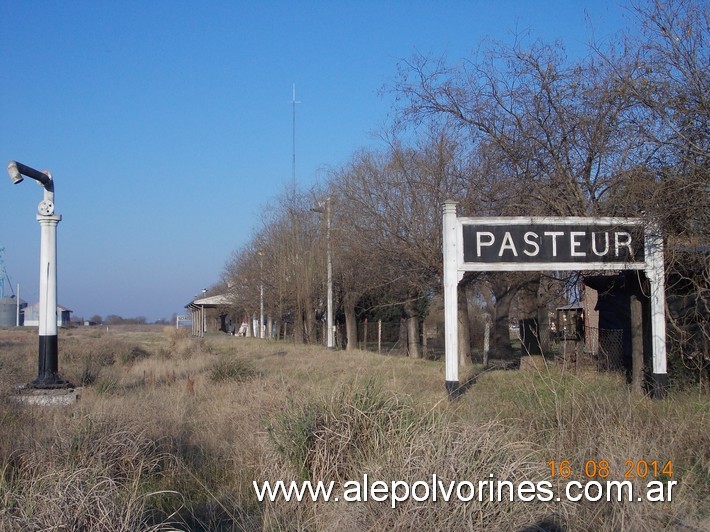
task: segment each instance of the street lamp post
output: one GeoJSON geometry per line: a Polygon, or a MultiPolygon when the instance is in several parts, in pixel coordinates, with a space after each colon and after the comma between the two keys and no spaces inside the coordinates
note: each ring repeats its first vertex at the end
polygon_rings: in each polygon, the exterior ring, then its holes
{"type": "MultiPolygon", "coordinates": [[[[332,265],[331,240],[331,216],[330,197],[327,197],[325,204],[326,227],[327,261],[327,349],[334,349],[334,330],[333,307],[332,265]]],[[[319,207],[311,209],[313,212],[324,213],[323,209],[319,207]]]]}
{"type": "Polygon", "coordinates": [[[57,301],[57,277],[56,258],[57,254],[56,231],[61,215],[55,214],[54,199],[54,184],[51,174],[47,171],[39,171],[12,160],[7,166],[10,177],[14,184],[22,182],[25,176],[35,180],[44,187],[43,198],[39,204],[36,218],[40,225],[40,269],[39,292],[39,333],[38,376],[28,387],[41,389],[62,388],[73,388],[74,385],[62,378],[58,371],[57,301]]]}
{"type": "Polygon", "coordinates": [[[260,257],[260,308],[259,331],[259,339],[265,339],[264,318],[264,295],[263,272],[263,252],[257,252],[260,257]]]}
{"type": "Polygon", "coordinates": [[[204,300],[206,296],[207,289],[203,287],[202,292],[202,300],[203,298],[201,309],[202,310],[201,315],[201,337],[204,337],[206,332],[206,319],[205,304],[204,300]]]}

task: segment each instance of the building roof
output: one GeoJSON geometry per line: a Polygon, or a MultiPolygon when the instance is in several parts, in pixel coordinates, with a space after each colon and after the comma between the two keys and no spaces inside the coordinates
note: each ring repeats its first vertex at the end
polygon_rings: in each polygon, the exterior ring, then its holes
{"type": "Polygon", "coordinates": [[[217,294],[219,295],[210,296],[193,300],[184,307],[187,308],[196,306],[203,307],[214,307],[222,305],[227,305],[231,304],[231,299],[225,294],[217,294]]]}
{"type": "MultiPolygon", "coordinates": [[[[13,296],[8,296],[1,298],[0,299],[0,304],[11,304],[16,306],[18,301],[15,295],[11,295],[13,296]]],[[[21,299],[20,298],[19,303],[21,308],[23,308],[27,306],[27,302],[21,299]]]]}
{"type": "MultiPolygon", "coordinates": [[[[73,312],[73,310],[67,308],[60,305],[57,305],[57,312],[64,312],[68,311],[69,312],[73,312]]],[[[34,302],[34,303],[27,305],[28,310],[30,310],[34,308],[39,307],[39,302],[34,302]]]]}

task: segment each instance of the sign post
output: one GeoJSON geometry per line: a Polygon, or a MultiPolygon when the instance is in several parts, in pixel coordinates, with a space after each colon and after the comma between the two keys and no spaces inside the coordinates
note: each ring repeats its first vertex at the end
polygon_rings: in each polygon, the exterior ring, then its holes
{"type": "Polygon", "coordinates": [[[661,398],[666,395],[668,385],[666,341],[665,300],[665,279],[664,264],[663,241],[660,229],[657,225],[647,227],[645,236],[647,255],[647,267],[645,271],[650,285],[651,327],[652,335],[652,349],[653,355],[652,364],[653,394],[654,398],[661,398]]]}
{"type": "Polygon", "coordinates": [[[457,288],[463,274],[458,265],[459,231],[456,214],[456,202],[448,201],[444,203],[443,228],[443,246],[444,270],[443,274],[444,288],[445,326],[445,379],[446,389],[451,399],[458,396],[460,392],[458,369],[458,338],[457,307],[458,303],[457,288]]]}
{"type": "Polygon", "coordinates": [[[446,382],[446,388],[451,398],[457,397],[460,389],[458,377],[457,312],[457,287],[465,271],[537,271],[644,270],[651,288],[651,320],[653,339],[653,363],[654,397],[663,397],[667,386],[663,244],[659,227],[634,218],[544,217],[509,217],[469,218],[456,216],[456,202],[446,201],[443,207],[443,234],[446,382]]]}

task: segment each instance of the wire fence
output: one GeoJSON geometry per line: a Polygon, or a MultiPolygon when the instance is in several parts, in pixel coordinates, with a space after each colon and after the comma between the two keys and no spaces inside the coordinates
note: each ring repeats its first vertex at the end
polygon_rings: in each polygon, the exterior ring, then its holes
{"type": "MultiPolygon", "coordinates": [[[[624,330],[586,327],[578,340],[558,340],[549,347],[551,351],[544,350],[565,364],[580,367],[594,368],[600,371],[618,371],[624,369],[624,330]]],[[[386,355],[406,355],[408,347],[406,321],[365,321],[357,322],[357,348],[386,355]]],[[[419,337],[422,356],[429,359],[443,359],[445,347],[443,323],[429,323],[425,325],[420,323],[419,337]]],[[[483,351],[483,325],[471,328],[471,338],[472,350],[478,353],[483,351]]],[[[336,324],[336,347],[345,349],[345,324],[336,324]]],[[[520,341],[516,330],[516,340],[520,341]]]]}
{"type": "Polygon", "coordinates": [[[610,329],[586,327],[583,334],[579,340],[561,340],[558,345],[558,355],[565,364],[572,364],[576,367],[593,367],[600,371],[616,371],[624,368],[624,329],[610,329]]]}
{"type": "MultiPolygon", "coordinates": [[[[358,349],[370,351],[388,355],[406,355],[408,347],[407,343],[407,326],[405,320],[393,321],[365,321],[357,322],[357,345],[358,349]]],[[[425,325],[420,322],[419,337],[421,353],[424,358],[442,358],[444,351],[444,345],[443,340],[444,336],[443,325],[425,325]]],[[[344,339],[344,327],[342,332],[337,335],[340,339],[344,339]]]]}
{"type": "Polygon", "coordinates": [[[598,342],[597,361],[599,370],[618,370],[623,368],[623,358],[624,354],[623,350],[624,332],[622,329],[598,329],[598,342]]]}
{"type": "Polygon", "coordinates": [[[357,344],[359,349],[385,353],[406,351],[406,332],[403,328],[403,324],[398,322],[368,321],[367,320],[357,323],[357,344]]]}

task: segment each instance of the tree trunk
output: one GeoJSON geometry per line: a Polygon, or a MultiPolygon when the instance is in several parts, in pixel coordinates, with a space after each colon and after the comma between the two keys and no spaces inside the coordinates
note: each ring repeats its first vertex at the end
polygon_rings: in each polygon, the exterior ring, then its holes
{"type": "Polygon", "coordinates": [[[300,344],[304,343],[304,327],[303,310],[300,302],[299,302],[296,313],[294,317],[293,332],[294,341],[296,344],[300,344]]]}
{"type": "Polygon", "coordinates": [[[510,338],[509,319],[510,310],[515,293],[515,291],[508,283],[501,286],[494,286],[495,306],[494,333],[494,343],[496,356],[503,357],[507,357],[511,356],[513,351],[510,338]]]}
{"type": "Polygon", "coordinates": [[[357,349],[357,327],[355,306],[360,296],[351,292],[347,292],[343,298],[343,304],[345,317],[346,333],[346,350],[351,351],[357,349]]]}
{"type": "Polygon", "coordinates": [[[548,304],[551,292],[550,283],[541,279],[539,283],[539,288],[537,292],[537,305],[538,327],[538,331],[540,346],[543,354],[550,352],[551,345],[550,330],[550,317],[548,311],[548,304]]]}
{"type": "Polygon", "coordinates": [[[419,347],[419,317],[410,295],[410,299],[408,299],[404,305],[407,333],[407,353],[410,358],[421,358],[421,355],[419,347]]]}
{"type": "Polygon", "coordinates": [[[421,353],[419,347],[419,334],[418,317],[416,316],[406,318],[407,324],[407,346],[408,356],[416,359],[421,358],[421,353]]]}
{"type": "Polygon", "coordinates": [[[312,344],[316,342],[316,328],[315,309],[313,304],[307,304],[304,314],[304,343],[312,344]]]}
{"type": "Polygon", "coordinates": [[[247,324],[247,326],[245,334],[246,337],[252,337],[253,335],[253,321],[251,316],[248,316],[246,320],[247,324]]]}
{"type": "Polygon", "coordinates": [[[538,355],[542,354],[539,328],[538,305],[538,294],[540,282],[539,275],[536,278],[524,283],[518,293],[519,297],[520,317],[520,326],[521,350],[523,355],[538,355]]]}

